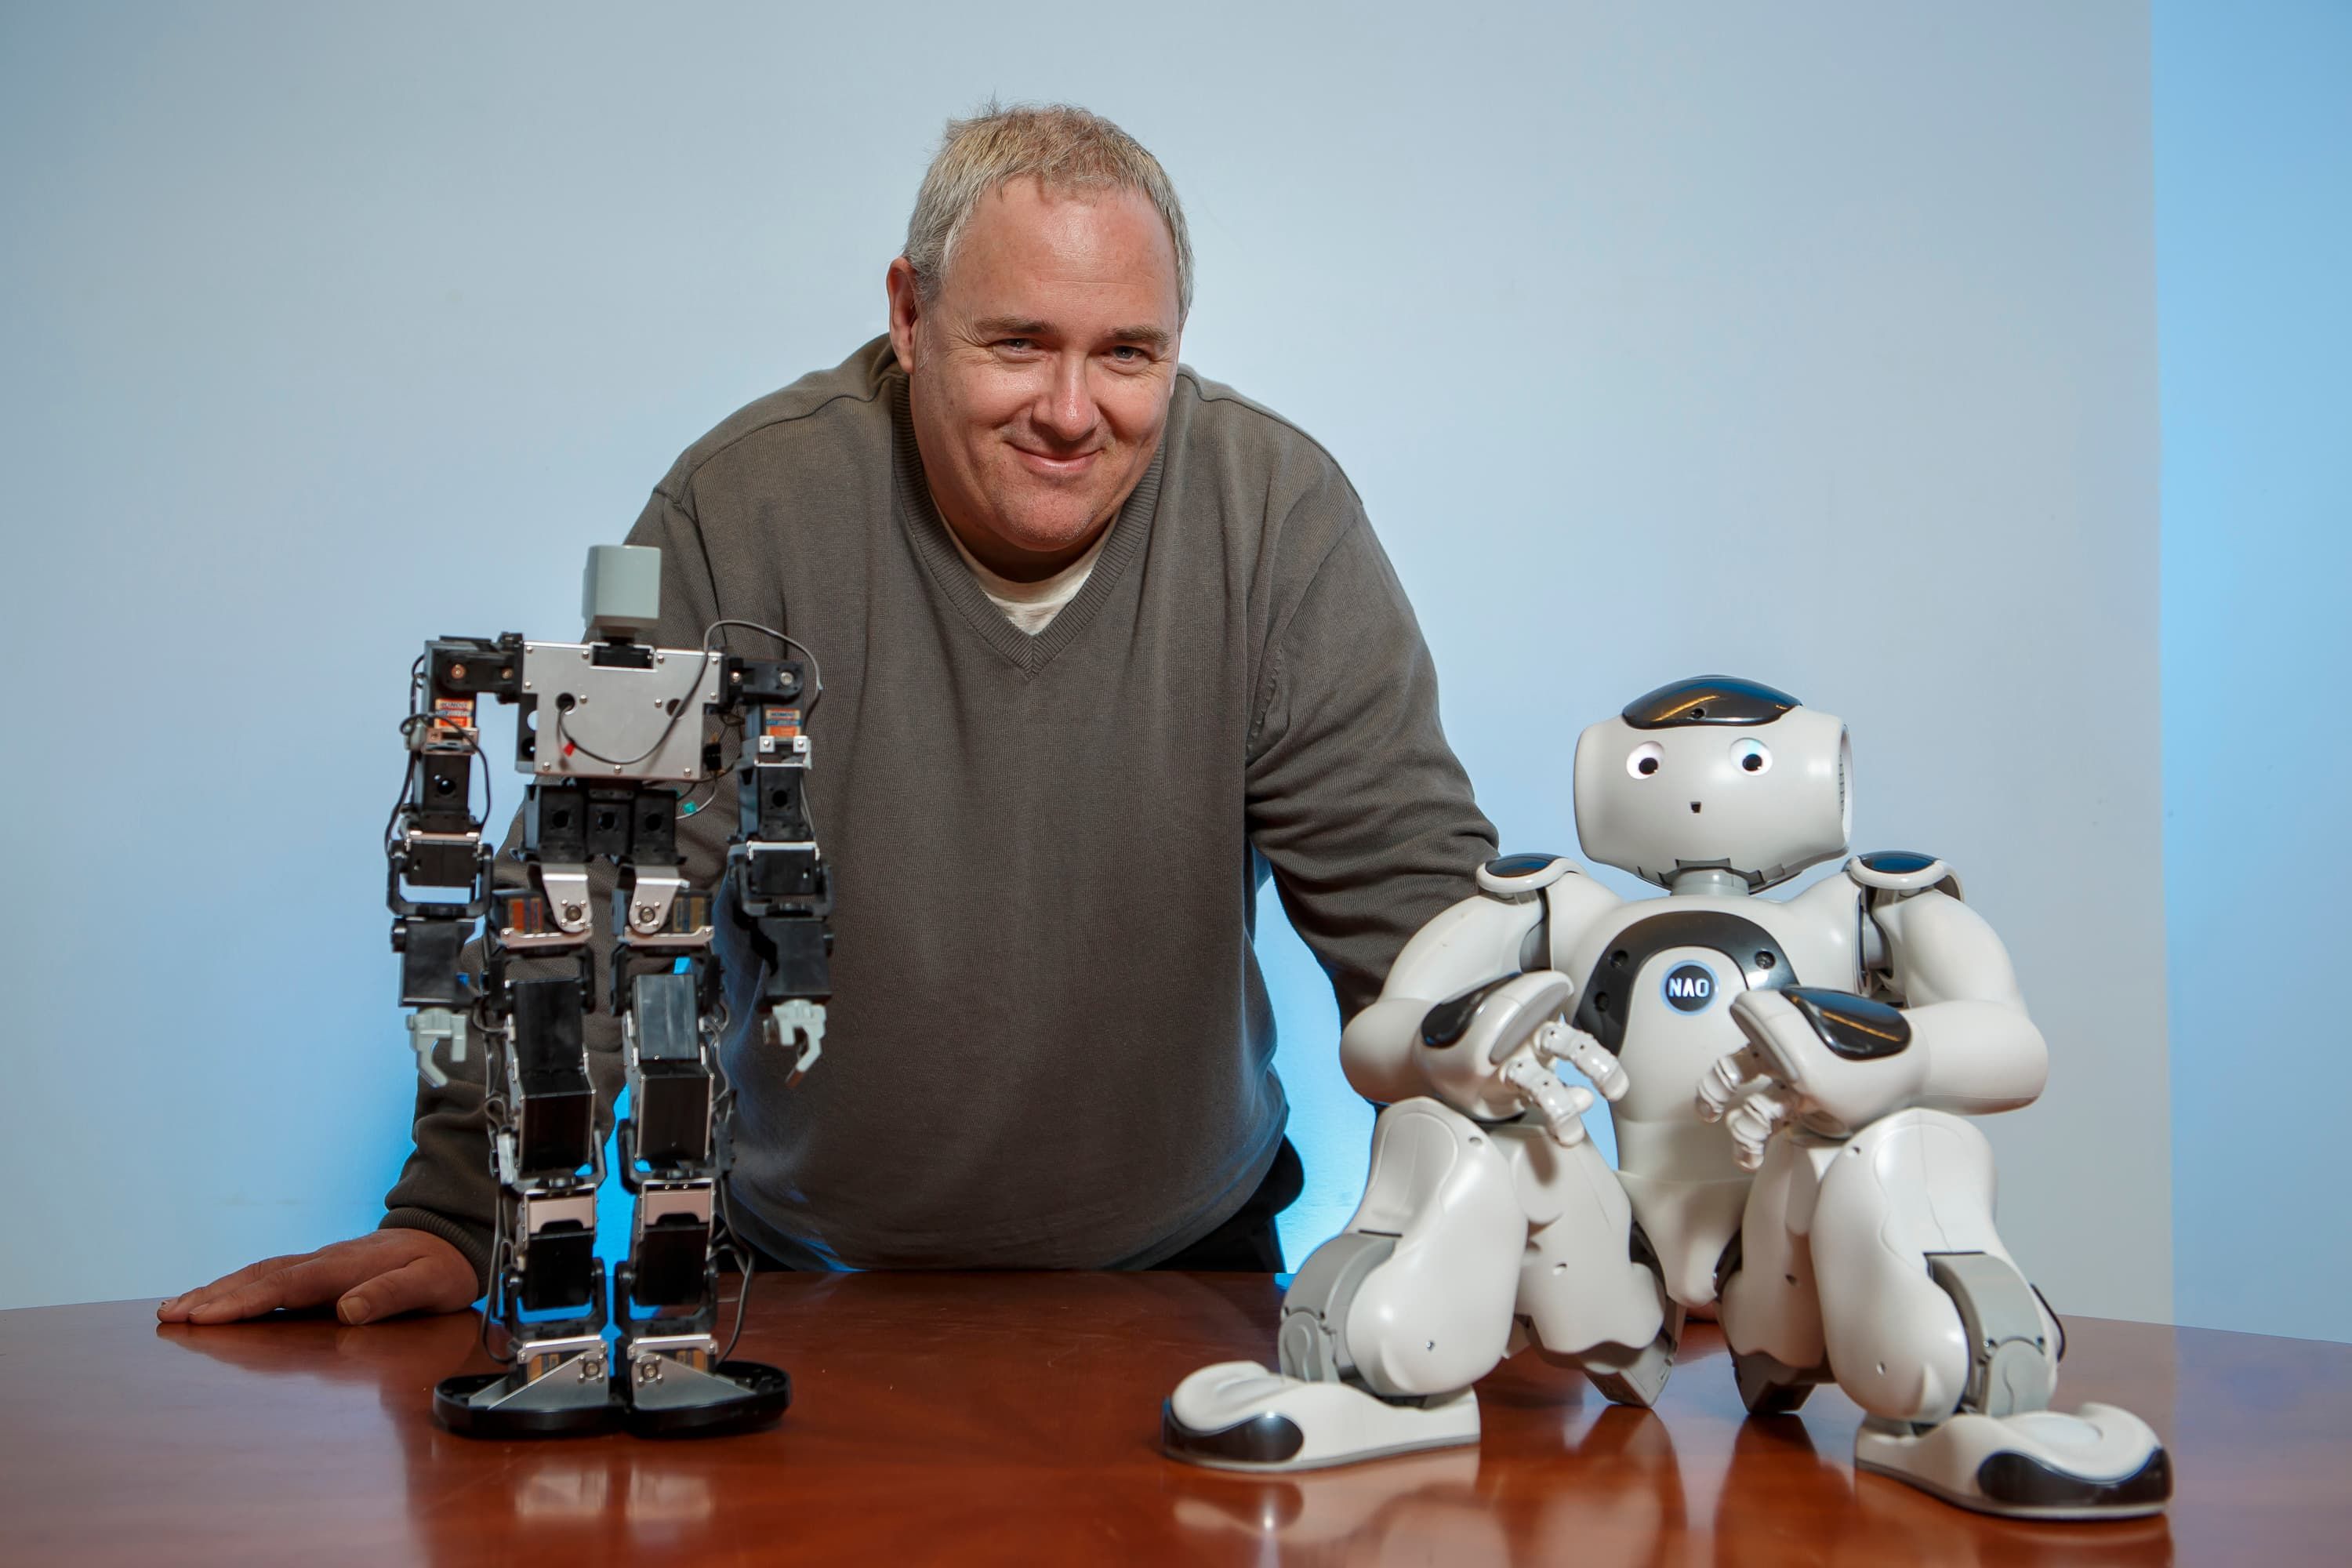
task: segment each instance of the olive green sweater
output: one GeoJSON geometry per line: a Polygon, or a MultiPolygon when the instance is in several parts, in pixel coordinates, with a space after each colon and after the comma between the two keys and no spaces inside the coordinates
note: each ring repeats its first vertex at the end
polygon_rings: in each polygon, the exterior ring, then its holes
{"type": "MultiPolygon", "coordinates": [[[[821,659],[824,695],[812,716],[811,811],[836,887],[835,990],[822,1063],[789,1092],[784,1058],[759,1044],[739,963],[724,1064],[739,1093],[732,1209],[740,1230],[779,1256],[863,1267],[1104,1267],[1165,1257],[1230,1216],[1268,1169],[1286,1121],[1271,1010],[1251,943],[1255,892],[1266,868],[1293,922],[1330,975],[1343,1016],[1366,1005],[1411,932],[1472,887],[1494,836],[1439,728],[1435,672],[1401,588],[1338,464],[1296,426],[1188,369],[1179,370],[1163,440],[1076,597],[1035,637],[1014,627],[974,581],[929,499],[888,342],[877,339],[844,363],[751,404],[688,450],[656,489],[628,542],[663,550],[663,647],[698,647],[709,622],[735,616],[790,630],[821,659]]],[[[496,1194],[486,1159],[478,1054],[446,1088],[420,1089],[414,1154],[389,1196],[386,1223],[439,1233],[484,1268],[496,1194]]],[[[733,817],[730,786],[680,828],[690,875],[716,879],[733,817]]],[[[592,1060],[607,1115],[621,1076],[615,1020],[590,1018],[592,1060]]],[[[730,629],[731,650],[772,658],[769,639],[730,629]]]]}

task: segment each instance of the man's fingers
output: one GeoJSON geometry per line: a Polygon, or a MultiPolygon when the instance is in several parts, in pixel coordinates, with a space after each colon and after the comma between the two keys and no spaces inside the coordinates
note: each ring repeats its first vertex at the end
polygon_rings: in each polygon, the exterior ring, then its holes
{"type": "Polygon", "coordinates": [[[367,1315],[344,1321],[360,1321],[416,1308],[447,1311],[469,1304],[476,1293],[472,1267],[453,1244],[421,1231],[384,1228],[308,1253],[268,1258],[158,1306],[161,1321],[215,1324],[257,1316],[277,1310],[299,1310],[338,1301],[375,1279],[389,1275],[407,1276],[391,1295],[362,1297],[352,1309],[367,1315]]]}
{"type": "Polygon", "coordinates": [[[292,1260],[289,1265],[191,1308],[186,1320],[200,1324],[233,1321],[282,1309],[299,1309],[319,1305],[336,1298],[355,1282],[352,1258],[324,1254],[292,1260]]]}
{"type": "Polygon", "coordinates": [[[254,1280],[232,1290],[217,1293],[184,1310],[182,1321],[201,1324],[221,1323],[263,1314],[285,1304],[285,1292],[281,1272],[254,1280]]]}
{"type": "Polygon", "coordinates": [[[239,1268],[207,1284],[194,1289],[160,1304],[157,1316],[163,1321],[185,1321],[191,1309],[300,1261],[310,1254],[297,1254],[273,1257],[239,1268]]]}
{"type": "Polygon", "coordinates": [[[338,1318],[346,1324],[359,1325],[408,1311],[455,1311],[471,1303],[475,1294],[470,1268],[461,1277],[453,1274],[443,1258],[420,1258],[392,1270],[362,1282],[343,1294],[335,1305],[338,1318]]]}

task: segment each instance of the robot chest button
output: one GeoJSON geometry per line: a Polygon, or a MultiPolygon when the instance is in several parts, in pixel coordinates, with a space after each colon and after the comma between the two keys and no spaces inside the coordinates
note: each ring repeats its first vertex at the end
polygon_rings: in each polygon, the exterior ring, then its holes
{"type": "Polygon", "coordinates": [[[1706,965],[1687,961],[1670,969],[1662,982],[1662,994],[1667,1005],[1682,1014],[1702,1013],[1713,1004],[1717,991],[1717,977],[1706,965]]]}

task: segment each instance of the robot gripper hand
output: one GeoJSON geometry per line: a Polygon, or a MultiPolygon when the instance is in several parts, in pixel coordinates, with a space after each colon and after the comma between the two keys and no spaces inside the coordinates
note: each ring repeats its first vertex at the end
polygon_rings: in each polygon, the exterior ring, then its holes
{"type": "Polygon", "coordinates": [[[1573,1147],[1587,1136],[1582,1117],[1595,1103],[1592,1090],[1563,1082],[1552,1069],[1552,1063],[1564,1060],[1595,1084],[1602,1097],[1614,1103],[1625,1094],[1630,1082],[1621,1063],[1591,1035],[1556,1017],[1548,1020],[1502,1064],[1501,1076],[1523,1094],[1530,1107],[1542,1115],[1554,1140],[1564,1147],[1573,1147]]]}
{"type": "Polygon", "coordinates": [[[1760,1168],[1766,1145],[1780,1127],[1803,1117],[1840,1134],[1854,1131],[1912,1102],[1919,1093],[1925,1068],[1924,1052],[1913,1049],[1910,1023],[1896,1007],[1852,994],[1805,987],[1742,992],[1731,1004],[1731,1016],[1749,1043],[1744,1049],[1720,1058],[1702,1079],[1696,1097],[1698,1114],[1707,1121],[1723,1121],[1734,1138],[1739,1168],[1752,1172],[1760,1168]]]}
{"type": "Polygon", "coordinates": [[[1467,1115],[1502,1121],[1531,1108],[1543,1117],[1555,1141],[1570,1147],[1586,1136],[1580,1117],[1595,1103],[1591,1091],[1562,1082],[1551,1064],[1564,1059],[1593,1082],[1602,1097],[1613,1101],[1624,1095],[1628,1082],[1622,1065],[1596,1039],[1566,1021],[1576,991],[1571,981],[1554,970],[1506,976],[1429,1009],[1415,1045],[1425,1074],[1438,1098],[1467,1115]]]}

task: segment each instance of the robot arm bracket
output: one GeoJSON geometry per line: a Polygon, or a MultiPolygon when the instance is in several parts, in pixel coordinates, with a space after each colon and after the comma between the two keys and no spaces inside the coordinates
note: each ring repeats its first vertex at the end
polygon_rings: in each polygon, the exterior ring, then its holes
{"type": "Polygon", "coordinates": [[[1874,907],[1922,890],[1936,889],[1956,900],[1962,900],[1962,887],[1957,874],[1940,858],[1916,851],[1876,851],[1850,858],[1843,868],[1849,879],[1867,890],[1868,902],[1874,907]]]}

